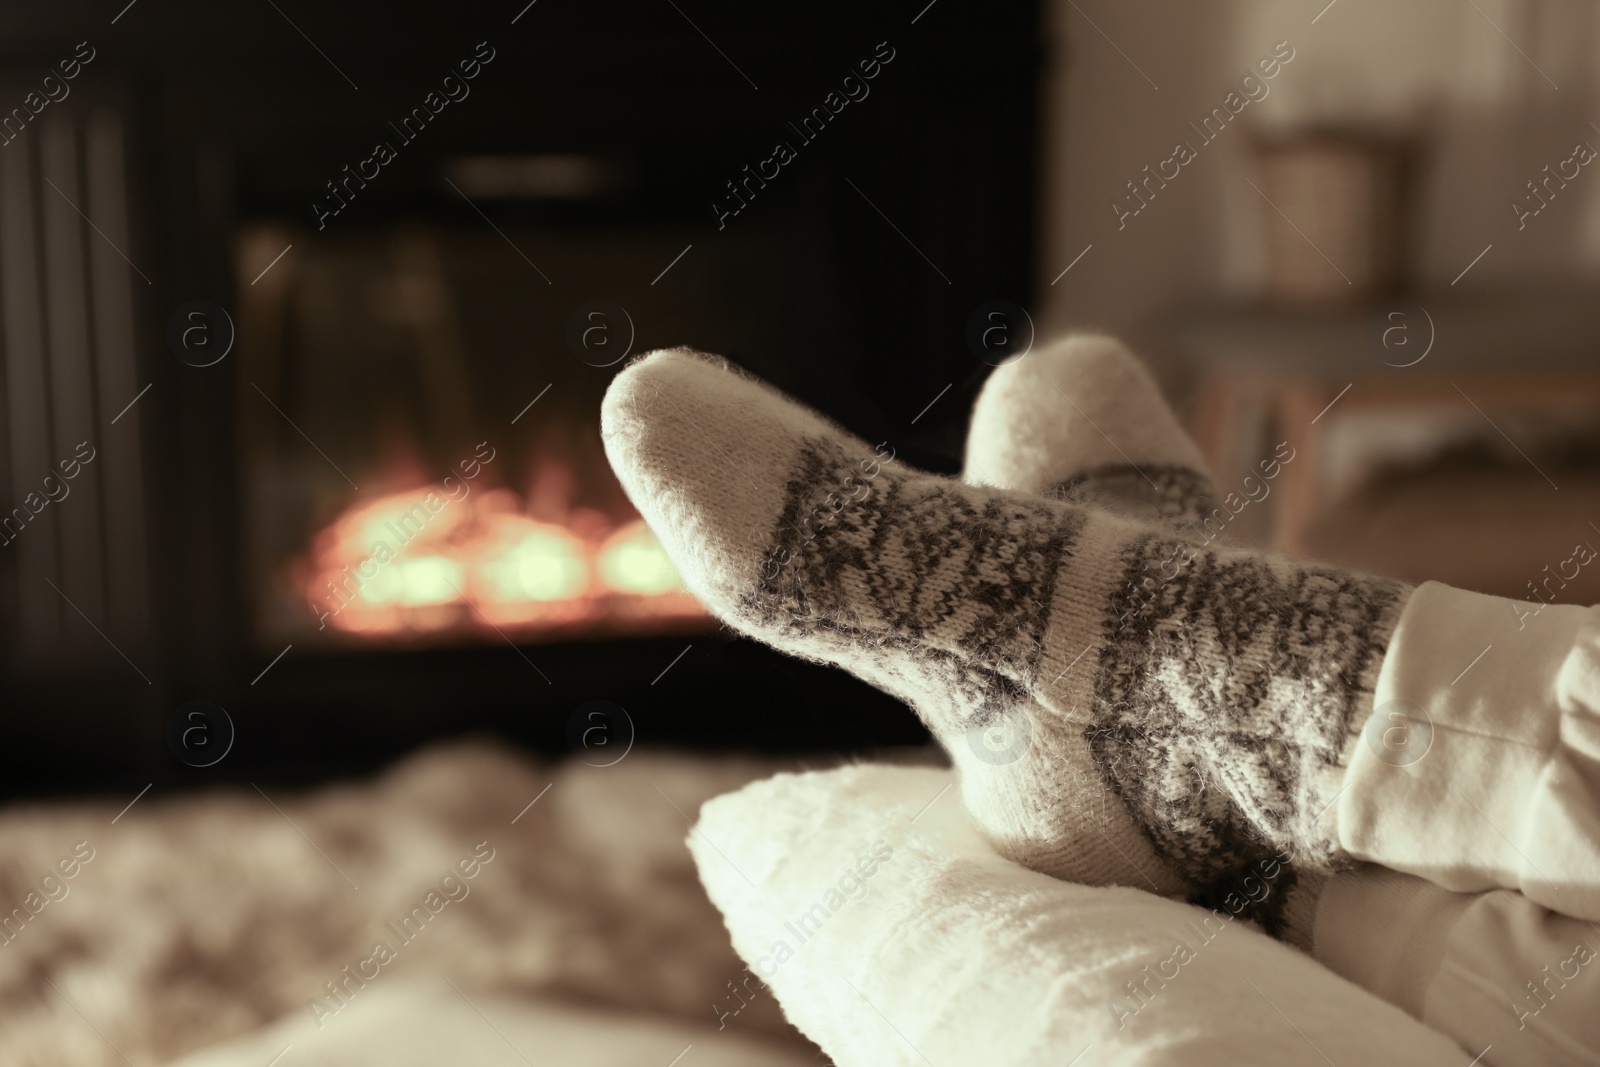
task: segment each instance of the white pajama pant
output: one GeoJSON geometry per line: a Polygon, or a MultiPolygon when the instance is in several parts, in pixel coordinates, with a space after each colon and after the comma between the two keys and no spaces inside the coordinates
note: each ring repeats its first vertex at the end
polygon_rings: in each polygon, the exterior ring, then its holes
{"type": "Polygon", "coordinates": [[[1404,609],[1379,677],[1372,716],[1350,759],[1336,813],[1339,841],[1353,856],[1379,866],[1335,876],[1319,902],[1314,954],[1328,966],[1438,1028],[1492,1064],[1600,1063],[1600,607],[1546,606],[1471,593],[1430,582],[1419,588],[1404,609]]]}

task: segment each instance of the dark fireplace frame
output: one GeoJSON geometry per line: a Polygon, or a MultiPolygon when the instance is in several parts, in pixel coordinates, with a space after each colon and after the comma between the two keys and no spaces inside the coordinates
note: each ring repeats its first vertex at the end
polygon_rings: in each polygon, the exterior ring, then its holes
{"type": "MultiPolygon", "coordinates": [[[[14,795],[184,786],[222,779],[310,780],[371,768],[432,737],[485,730],[552,754],[568,750],[570,716],[589,699],[627,707],[641,744],[774,751],[862,750],[926,737],[905,707],[837,672],[787,659],[720,631],[684,637],[283,656],[254,642],[243,575],[235,360],[198,368],[179,360],[169,337],[175,313],[190,300],[236,308],[240,283],[230,246],[241,220],[283,216],[314,227],[312,203],[362,144],[485,39],[498,51],[465,100],[451,107],[335,220],[345,228],[419,217],[461,226],[619,227],[668,220],[700,227],[694,251],[714,257],[727,231],[807,235],[825,267],[789,263],[779,239],[754,241],[764,270],[790,272],[767,336],[741,340],[729,355],[872,440],[891,440],[912,463],[954,472],[969,403],[989,366],[968,343],[974,311],[996,299],[1027,307],[1033,294],[1043,17],[1037,3],[824,5],[766,10],[726,2],[610,4],[602,11],[558,0],[450,11],[409,0],[290,8],[293,26],[269,4],[224,10],[198,3],[136,5],[111,22],[102,5],[29,3],[0,12],[0,91],[16,98],[83,40],[96,50],[61,101],[0,152],[0,246],[14,250],[0,285],[0,316],[20,325],[0,335],[6,463],[0,465],[0,500],[20,501],[68,442],[89,438],[100,450],[75,493],[23,533],[49,552],[0,549],[0,706],[5,724],[0,786],[14,795]],[[628,186],[595,202],[465,204],[437,183],[438,166],[452,157],[535,152],[583,153],[615,164],[628,186]],[[848,105],[734,216],[726,182],[763,166],[789,122],[823,103],[885,41],[894,53],[864,99],[848,105]],[[180,764],[166,742],[173,709],[194,698],[225,706],[237,731],[230,756],[204,771],[180,764]],[[560,664],[543,681],[528,661],[560,664]],[[30,256],[40,283],[25,286],[30,256]]],[[[640,330],[640,346],[698,340],[640,330]]]]}

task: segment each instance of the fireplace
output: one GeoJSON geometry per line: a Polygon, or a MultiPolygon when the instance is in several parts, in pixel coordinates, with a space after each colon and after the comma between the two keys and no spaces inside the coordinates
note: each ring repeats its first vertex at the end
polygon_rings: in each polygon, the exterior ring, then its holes
{"type": "Polygon", "coordinates": [[[593,362],[621,363],[625,340],[589,335],[594,350],[567,350],[551,308],[533,305],[543,283],[526,271],[501,281],[507,253],[500,236],[532,246],[538,239],[514,227],[502,235],[460,231],[410,222],[326,237],[266,222],[245,224],[236,243],[241,289],[237,394],[248,486],[245,527],[255,631],[266,644],[434,646],[507,638],[523,642],[706,631],[710,619],[687,591],[657,540],[632,509],[605,462],[598,434],[599,395],[607,379],[593,362]],[[260,269],[286,246],[298,255],[260,269]]]}
{"type": "Polygon", "coordinates": [[[571,718],[596,700],[623,710],[640,743],[782,751],[859,749],[926,736],[905,707],[843,674],[779,656],[720,629],[688,594],[611,476],[598,441],[599,398],[627,355],[679,343],[722,353],[917,465],[955,471],[967,406],[993,361],[969,343],[982,308],[1028,306],[1032,290],[1038,12],[1034,3],[887,11],[842,4],[783,11],[697,3],[691,23],[670,5],[548,6],[451,14],[411,3],[307,7],[291,29],[271,7],[156,19],[137,6],[110,27],[72,6],[0,18],[18,77],[88,37],[98,51],[72,88],[0,153],[0,315],[4,320],[6,499],[19,499],[86,440],[98,456],[0,560],[5,650],[0,698],[13,713],[5,788],[35,792],[254,777],[308,779],[370,767],[440,734],[487,730],[556,754],[571,748],[571,718]],[[224,707],[237,732],[229,757],[201,769],[173,757],[169,720],[194,699],[224,707]],[[478,56],[470,92],[390,138],[445,73],[478,56]],[[375,139],[403,145],[369,167],[375,139]]]}

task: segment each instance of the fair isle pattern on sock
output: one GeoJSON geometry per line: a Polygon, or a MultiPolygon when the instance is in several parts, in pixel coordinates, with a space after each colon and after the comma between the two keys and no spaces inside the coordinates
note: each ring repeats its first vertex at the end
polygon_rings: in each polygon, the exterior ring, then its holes
{"type": "MultiPolygon", "coordinates": [[[[1259,924],[1266,933],[1310,952],[1317,900],[1327,875],[1299,867],[1270,846],[1230,795],[1208,785],[1192,764],[1178,769],[1178,777],[1189,779],[1194,788],[1185,798],[1191,814],[1186,821],[1201,828],[1195,839],[1223,839],[1225,853],[1214,866],[1235,865],[1186,895],[1189,902],[1212,909],[1222,909],[1259,924]]],[[[1158,513],[1164,525],[1175,529],[1202,522],[1212,511],[1215,494],[1212,480],[1204,473],[1183,464],[1145,464],[1137,468],[1127,464],[1104,464],[1070,477],[1045,495],[1092,504],[1133,517],[1158,513]]],[[[1090,741],[1108,781],[1118,781],[1119,749],[1113,749],[1096,728],[1090,730],[1101,742],[1090,741]]],[[[1117,802],[1124,802],[1121,788],[1114,791],[1117,802]]]]}
{"type": "Polygon", "coordinates": [[[1107,509],[1155,524],[1203,521],[1211,513],[1214,490],[1211,479],[1203,472],[1179,464],[1144,464],[1136,467],[1125,463],[1112,463],[1078,473],[1041,494],[1047,497],[1107,509]]]}
{"type": "Polygon", "coordinates": [[[1127,581],[1114,597],[1095,683],[1096,726],[1090,744],[1122,799],[1151,832],[1160,853],[1197,882],[1212,881],[1253,858],[1263,841],[1316,868],[1335,861],[1335,847],[1318,824],[1331,798],[1324,796],[1327,770],[1343,766],[1352,740],[1352,720],[1370,698],[1406,588],[1402,583],[1248,553],[1198,549],[1179,539],[1150,535],[1125,545],[1122,556],[1127,581]],[[1176,559],[1190,559],[1169,578],[1165,569],[1176,559]],[[1220,783],[1227,801],[1204,787],[1220,783]]]}
{"type": "Polygon", "coordinates": [[[912,702],[940,730],[961,730],[990,724],[1035,685],[1050,601],[1062,562],[1069,553],[1083,518],[1076,513],[1056,514],[1046,504],[1023,497],[974,492],[956,483],[883,466],[870,481],[861,475],[872,454],[831,439],[812,438],[802,442],[777,527],[778,539],[766,558],[777,563],[742,600],[743,611],[758,630],[823,661],[847,663],[854,672],[912,702]],[[835,508],[824,501],[853,482],[866,493],[835,508]]]}

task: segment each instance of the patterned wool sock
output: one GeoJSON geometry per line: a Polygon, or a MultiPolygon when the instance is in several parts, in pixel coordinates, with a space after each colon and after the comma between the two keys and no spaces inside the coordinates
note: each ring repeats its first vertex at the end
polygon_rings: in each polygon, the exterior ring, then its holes
{"type": "MultiPolygon", "coordinates": [[[[1215,507],[1215,489],[1201,454],[1143,365],[1117,339],[1076,334],[991,373],[974,407],[964,463],[965,480],[1094,506],[1176,530],[1197,530],[1215,507]]],[[[1091,881],[1102,825],[1085,825],[1074,795],[1082,775],[1062,753],[1029,750],[1001,767],[965,760],[955,751],[969,814],[1000,851],[1024,865],[1074,881],[1091,881]]],[[[1188,891],[1189,899],[1225,909],[1244,900],[1243,913],[1277,936],[1309,951],[1316,903],[1324,877],[1318,872],[1300,870],[1276,856],[1258,858],[1247,868],[1188,891]]],[[[1137,830],[1118,796],[1100,806],[1118,814],[1137,830]]],[[[1048,710],[1031,703],[1022,710],[1034,721],[1050,718],[1048,710]]],[[[1157,856],[1141,872],[1166,872],[1166,862],[1157,856]]],[[[1139,848],[1123,843],[1118,852],[1140,856],[1139,848]]]]}
{"type": "MultiPolygon", "coordinates": [[[[1150,522],[1202,520],[1213,491],[1200,454],[1162,399],[1154,380],[1120,343],[1108,337],[1079,334],[993,371],[974,406],[964,461],[964,481],[1087,505],[1150,522]]],[[[1030,699],[1001,720],[1011,726],[1010,736],[995,728],[941,739],[960,773],[964,807],[999,853],[1028,867],[1068,881],[1094,885],[1127,884],[1174,896],[1195,890],[1162,859],[1095,763],[1085,731],[1030,699]]],[[[1081,662],[1068,671],[1092,669],[1081,662]]]]}
{"type": "Polygon", "coordinates": [[[991,372],[973,409],[962,476],[969,483],[1052,497],[1112,510],[1153,524],[1161,522],[1201,523],[1210,510],[1213,488],[1201,453],[1163,399],[1158,386],[1140,362],[1116,339],[1098,335],[1073,335],[991,372]]]}
{"type": "Polygon", "coordinates": [[[1188,885],[1207,885],[1279,852],[1317,867],[1340,860],[1330,807],[1367,711],[1386,641],[1410,589],[1397,583],[1245,551],[1202,546],[1099,509],[968,485],[911,470],[718,359],[679,349],[645,356],[617,376],[602,406],[602,432],[611,465],[695,593],[727,624],[789,653],[841,666],[911,703],[940,736],[994,728],[1031,701],[1049,710],[1053,722],[1088,738],[1089,757],[1171,869],[1188,885]]]}

